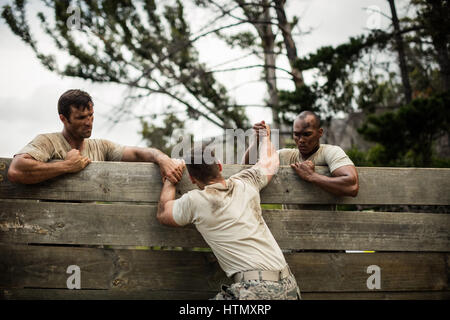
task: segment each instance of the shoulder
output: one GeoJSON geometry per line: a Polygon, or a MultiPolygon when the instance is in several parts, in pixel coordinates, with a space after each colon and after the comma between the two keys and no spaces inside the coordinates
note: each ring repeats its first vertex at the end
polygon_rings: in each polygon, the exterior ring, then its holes
{"type": "Polygon", "coordinates": [[[63,137],[62,133],[58,132],[53,132],[55,133],[45,133],[39,134],[35,137],[34,141],[52,141],[61,140],[63,137]]]}
{"type": "Polygon", "coordinates": [[[245,184],[248,184],[256,188],[258,191],[264,187],[268,182],[267,176],[266,176],[261,168],[257,167],[252,167],[243,170],[235,174],[229,178],[230,180],[235,181],[240,181],[245,184]]]}
{"type": "Polygon", "coordinates": [[[179,226],[183,226],[192,223],[196,220],[196,215],[198,214],[198,210],[196,209],[196,205],[198,205],[201,198],[200,190],[191,190],[180,197],[173,202],[172,215],[174,220],[179,226]]]}
{"type": "Polygon", "coordinates": [[[354,164],[345,152],[340,146],[332,145],[323,145],[323,154],[329,166],[330,172],[332,172],[338,168],[347,165],[353,165],[354,167],[354,164]]]}
{"type": "Polygon", "coordinates": [[[336,145],[326,144],[321,144],[320,147],[321,147],[323,151],[343,151],[343,150],[340,146],[336,145]]]}
{"type": "Polygon", "coordinates": [[[327,144],[321,144],[321,151],[324,155],[329,157],[330,156],[346,156],[346,154],[345,152],[340,146],[327,144]]]}
{"type": "Polygon", "coordinates": [[[50,148],[54,146],[55,145],[61,144],[64,140],[62,133],[43,133],[37,135],[29,142],[27,146],[30,147],[38,147],[50,148]]]}
{"type": "Polygon", "coordinates": [[[63,134],[60,133],[42,133],[44,134],[39,134],[31,141],[17,153],[13,156],[20,154],[27,154],[34,158],[34,159],[42,162],[46,162],[51,159],[54,153],[55,149],[55,145],[61,144],[61,138],[58,136],[63,134]]]}
{"type": "Polygon", "coordinates": [[[184,205],[188,205],[191,207],[193,206],[204,198],[203,195],[203,190],[198,189],[194,189],[187,192],[182,195],[182,196],[175,200],[175,202],[182,203],[184,203],[184,205]]]}

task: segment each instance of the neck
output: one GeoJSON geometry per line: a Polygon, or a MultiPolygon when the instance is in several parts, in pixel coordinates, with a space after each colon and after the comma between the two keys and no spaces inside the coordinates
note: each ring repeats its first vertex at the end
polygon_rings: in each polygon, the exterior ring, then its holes
{"type": "Polygon", "coordinates": [[[225,179],[221,176],[211,181],[210,182],[209,184],[221,183],[222,185],[226,186],[226,184],[225,179]]]}
{"type": "Polygon", "coordinates": [[[220,183],[225,187],[226,187],[226,183],[225,179],[221,176],[216,178],[212,180],[211,180],[207,183],[200,183],[202,182],[197,183],[197,184],[200,189],[204,189],[206,186],[218,183],[220,183]]]}
{"type": "Polygon", "coordinates": [[[304,154],[300,152],[302,159],[305,160],[315,153],[319,149],[320,145],[320,142],[310,153],[306,154],[304,154]]]}
{"type": "Polygon", "coordinates": [[[82,146],[83,146],[84,138],[75,137],[66,130],[66,128],[64,128],[62,132],[62,133],[64,137],[72,148],[74,149],[81,150],[82,146]]]}

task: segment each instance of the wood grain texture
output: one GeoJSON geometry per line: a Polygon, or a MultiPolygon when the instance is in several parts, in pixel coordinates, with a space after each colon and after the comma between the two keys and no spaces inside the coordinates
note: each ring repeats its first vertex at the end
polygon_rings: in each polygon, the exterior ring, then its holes
{"type": "MultiPolygon", "coordinates": [[[[57,247],[41,246],[8,245],[0,244],[0,288],[42,288],[65,289],[67,277],[66,270],[69,265],[78,265],[81,270],[81,289],[155,290],[192,291],[209,293],[219,290],[221,283],[229,283],[212,253],[185,251],[120,250],[121,249],[108,250],[96,248],[57,247]]],[[[313,252],[300,252],[285,254],[286,260],[297,279],[301,292],[377,292],[367,288],[366,282],[368,278],[367,266],[376,265],[381,268],[381,292],[432,291],[449,291],[449,253],[382,253],[360,254],[313,252]]]]}
{"type": "MultiPolygon", "coordinates": [[[[93,245],[158,246],[208,247],[193,225],[181,229],[163,226],[156,220],[156,205],[68,203],[4,200],[0,200],[0,242],[21,243],[84,244],[93,245]]],[[[450,251],[450,214],[366,212],[301,210],[263,210],[264,219],[281,248],[286,249],[331,250],[421,251],[436,251],[445,252],[450,251]]]]}
{"type": "MultiPolygon", "coordinates": [[[[206,300],[212,298],[218,291],[203,292],[191,291],[151,290],[140,289],[142,290],[87,290],[49,289],[0,289],[0,299],[13,300],[115,300],[206,300]]],[[[389,292],[378,291],[374,292],[302,292],[302,300],[450,300],[450,291],[445,291],[389,292]]]]}
{"type": "MultiPolygon", "coordinates": [[[[345,197],[336,197],[307,182],[301,180],[290,167],[280,167],[279,171],[272,181],[261,193],[261,203],[308,204],[375,204],[450,205],[450,169],[418,168],[357,168],[360,182],[360,190],[357,198],[345,197]]],[[[161,188],[161,180],[158,166],[150,163],[98,162],[94,162],[81,172],[60,177],[35,185],[27,186],[9,183],[6,175],[11,159],[0,158],[2,166],[0,186],[0,199],[14,198],[75,201],[107,201],[140,202],[158,202],[161,188]]],[[[194,188],[185,171],[183,179],[178,185],[177,196],[194,188]]],[[[236,165],[224,165],[223,176],[228,177],[242,170],[246,166],[236,165]]],[[[327,167],[316,167],[317,172],[327,174],[327,167]]]]}

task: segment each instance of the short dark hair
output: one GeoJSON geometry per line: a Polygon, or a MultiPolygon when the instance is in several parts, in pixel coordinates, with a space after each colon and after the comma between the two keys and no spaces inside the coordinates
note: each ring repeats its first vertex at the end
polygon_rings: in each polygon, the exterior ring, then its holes
{"type": "Polygon", "coordinates": [[[203,183],[207,183],[216,178],[220,175],[220,171],[213,147],[210,143],[203,142],[199,147],[199,145],[192,147],[188,155],[184,157],[187,169],[190,175],[203,183]]]}
{"type": "Polygon", "coordinates": [[[90,104],[94,105],[92,99],[88,93],[78,89],[72,89],[63,93],[60,97],[58,101],[58,113],[63,115],[66,119],[70,120],[71,107],[76,107],[74,108],[85,110],[83,109],[89,108],[90,104]]]}
{"type": "Polygon", "coordinates": [[[308,116],[313,116],[315,120],[316,124],[316,127],[319,128],[321,127],[321,120],[319,116],[315,113],[311,111],[307,110],[306,111],[302,111],[301,113],[297,115],[296,120],[299,119],[303,120],[304,119],[308,116]]]}

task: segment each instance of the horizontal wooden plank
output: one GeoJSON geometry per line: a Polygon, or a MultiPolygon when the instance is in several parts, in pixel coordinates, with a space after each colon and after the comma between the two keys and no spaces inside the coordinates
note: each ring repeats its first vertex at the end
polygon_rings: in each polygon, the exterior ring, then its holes
{"type": "MultiPolygon", "coordinates": [[[[70,203],[0,200],[0,242],[21,243],[84,244],[97,245],[154,246],[208,247],[193,225],[180,229],[162,226],[156,219],[156,205],[70,203]]],[[[263,217],[281,248],[286,249],[331,250],[421,251],[450,251],[450,215],[446,214],[373,212],[274,210],[263,210],[263,217]]]]}
{"type": "MultiPolygon", "coordinates": [[[[64,247],[9,245],[0,244],[0,288],[42,288],[65,289],[68,276],[66,270],[69,265],[78,265],[81,271],[81,289],[160,290],[210,292],[219,290],[221,283],[229,283],[212,253],[185,251],[168,251],[134,250],[64,247]]],[[[449,291],[449,254],[439,253],[383,253],[361,254],[313,252],[285,253],[287,261],[296,277],[302,292],[377,292],[367,288],[367,280],[371,274],[367,274],[367,268],[373,264],[381,268],[381,287],[379,291],[387,292],[394,291],[449,291]]]]}
{"type": "MultiPolygon", "coordinates": [[[[386,204],[435,205],[450,205],[450,169],[418,168],[357,168],[359,174],[360,190],[357,198],[345,197],[336,197],[307,182],[301,180],[290,167],[280,167],[279,171],[272,181],[261,193],[261,203],[308,204],[386,204]]],[[[0,174],[0,199],[14,198],[55,200],[145,202],[158,202],[161,186],[159,169],[156,165],[149,163],[93,162],[81,172],[60,177],[35,185],[26,186],[10,183],[6,175],[11,159],[0,158],[1,169],[0,174]]],[[[183,179],[179,182],[177,192],[178,196],[194,188],[185,171],[183,179]]],[[[228,177],[242,170],[246,166],[236,165],[224,165],[223,176],[228,177]]],[[[327,174],[327,167],[316,167],[319,173],[327,174]]]]}
{"type": "Polygon", "coordinates": [[[118,289],[104,290],[83,290],[55,289],[32,289],[29,288],[25,289],[0,289],[0,300],[4,299],[9,300],[206,300],[213,297],[218,293],[215,291],[208,292],[171,290],[147,290],[143,289],[139,290],[122,290],[118,289]]]}
{"type": "MultiPolygon", "coordinates": [[[[217,292],[213,291],[209,292],[185,291],[157,290],[133,290],[129,291],[125,290],[82,290],[54,289],[28,289],[0,289],[0,299],[15,300],[204,300],[212,298],[217,292]]],[[[334,292],[318,293],[302,292],[302,300],[450,300],[450,291],[430,291],[408,292],[334,292]]]]}
{"type": "Polygon", "coordinates": [[[302,299],[305,300],[450,300],[450,291],[432,291],[410,292],[382,292],[376,291],[374,292],[367,292],[323,293],[314,293],[306,292],[302,294],[302,299]]]}

